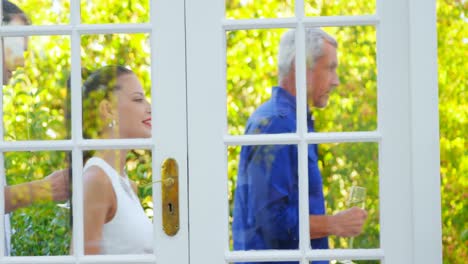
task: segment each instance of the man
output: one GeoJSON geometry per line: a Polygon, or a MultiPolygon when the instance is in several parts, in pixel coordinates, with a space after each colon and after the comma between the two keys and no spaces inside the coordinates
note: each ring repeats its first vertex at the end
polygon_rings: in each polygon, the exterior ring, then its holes
{"type": "MultiPolygon", "coordinates": [[[[5,195],[5,214],[17,209],[28,206],[34,203],[54,201],[64,201],[69,199],[69,175],[70,173],[68,169],[53,172],[44,179],[5,187],[4,189],[5,195]]],[[[27,46],[27,37],[2,37],[3,57],[3,85],[7,84],[11,77],[13,72],[16,68],[24,65],[23,53],[27,46]]],[[[29,20],[23,11],[18,6],[7,0],[2,0],[2,21],[3,25],[30,25],[29,20]]]]}
{"type": "MultiPolygon", "coordinates": [[[[27,37],[3,37],[2,39],[3,67],[3,84],[6,85],[11,78],[13,73],[16,69],[16,68],[24,66],[24,57],[23,53],[26,51],[27,43],[27,37]]],[[[2,0],[2,26],[13,26],[30,25],[29,20],[23,11],[18,6],[11,2],[6,0],[2,0]]]]}
{"type": "MultiPolygon", "coordinates": [[[[243,146],[241,150],[233,217],[233,237],[235,250],[288,249],[298,249],[299,241],[298,176],[298,153],[297,145],[260,145],[256,146],[243,146]]],[[[283,35],[280,42],[278,59],[279,69],[279,86],[273,88],[272,97],[255,111],[249,119],[246,128],[246,134],[296,133],[296,97],[295,54],[295,30],[290,30],[283,35]]],[[[361,233],[367,214],[365,210],[355,207],[330,216],[325,214],[322,180],[318,165],[317,145],[311,143],[308,148],[308,178],[310,243],[313,249],[328,249],[328,235],[334,235],[346,237],[355,236],[361,233]]],[[[307,122],[308,132],[314,132],[314,123],[310,111],[311,107],[323,108],[328,104],[329,92],[340,83],[336,72],[337,64],[336,41],[321,29],[311,28],[305,30],[307,67],[306,66],[308,111],[307,122]]],[[[277,264],[296,263],[298,262],[273,262],[277,264]]],[[[329,263],[326,261],[313,263],[329,263]]]]}

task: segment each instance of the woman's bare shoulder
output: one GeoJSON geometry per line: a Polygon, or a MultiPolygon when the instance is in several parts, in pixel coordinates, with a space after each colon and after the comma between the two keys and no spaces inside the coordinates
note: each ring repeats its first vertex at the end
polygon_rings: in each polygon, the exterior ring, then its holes
{"type": "Polygon", "coordinates": [[[106,193],[111,192],[112,192],[112,185],[111,181],[109,177],[105,172],[104,170],[97,166],[92,166],[88,168],[83,172],[83,183],[85,190],[90,190],[102,192],[106,193]]]}

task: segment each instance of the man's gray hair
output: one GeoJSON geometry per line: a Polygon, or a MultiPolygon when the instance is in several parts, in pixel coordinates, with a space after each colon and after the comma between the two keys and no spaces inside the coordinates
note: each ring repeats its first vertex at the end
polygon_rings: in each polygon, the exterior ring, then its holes
{"type": "MultiPolygon", "coordinates": [[[[305,33],[306,47],[305,45],[306,59],[307,67],[312,68],[315,64],[318,59],[323,55],[323,44],[325,40],[335,47],[337,47],[337,43],[335,39],[320,28],[306,28],[305,33]]],[[[295,41],[295,29],[292,29],[283,34],[280,41],[278,59],[278,78],[280,83],[289,73],[295,58],[295,48],[296,50],[295,41]]]]}

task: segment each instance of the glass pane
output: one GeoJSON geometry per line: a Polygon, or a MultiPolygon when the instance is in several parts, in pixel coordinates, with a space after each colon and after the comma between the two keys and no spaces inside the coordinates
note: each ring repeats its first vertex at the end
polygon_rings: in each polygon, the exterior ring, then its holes
{"type": "Polygon", "coordinates": [[[67,80],[69,76],[70,62],[70,41],[69,36],[31,36],[26,38],[22,37],[6,37],[2,39],[5,57],[4,69],[3,106],[4,115],[3,119],[4,129],[4,137],[5,141],[29,140],[45,140],[66,139],[70,138],[70,124],[67,115],[70,105],[69,92],[67,88],[67,80]]]}
{"type": "Polygon", "coordinates": [[[88,24],[127,23],[144,23],[149,22],[149,0],[134,0],[130,1],[112,0],[101,1],[99,0],[81,0],[81,9],[82,23],[88,24]]]}
{"type": "MultiPolygon", "coordinates": [[[[317,149],[313,144],[309,145],[309,167],[309,182],[309,187],[312,194],[322,183],[326,206],[325,211],[330,215],[334,215],[336,222],[357,223],[352,226],[344,226],[337,224],[340,233],[329,236],[329,248],[379,248],[380,244],[379,201],[378,152],[378,143],[341,143],[339,144],[320,144],[317,149]],[[367,218],[362,222],[362,208],[366,212],[367,218]],[[320,175],[323,182],[319,183],[318,178],[310,175],[320,175]],[[357,234],[356,230],[361,231],[357,234]]],[[[315,207],[310,203],[311,208],[315,207]]]]}
{"type": "Polygon", "coordinates": [[[84,166],[83,173],[84,189],[83,201],[84,211],[84,244],[85,254],[149,254],[153,252],[153,232],[152,217],[153,219],[151,152],[146,150],[95,150],[84,153],[84,166]]]}
{"type": "Polygon", "coordinates": [[[227,116],[229,133],[233,135],[240,135],[244,133],[249,118],[258,107],[268,101],[265,111],[261,112],[257,111],[256,117],[250,122],[251,128],[247,133],[251,134],[266,133],[293,133],[296,131],[295,127],[271,128],[266,127],[270,121],[271,118],[285,113],[290,117],[287,121],[290,119],[295,119],[295,107],[289,107],[289,101],[295,102],[295,99],[281,91],[273,91],[278,89],[272,87],[278,86],[277,70],[278,66],[277,62],[278,46],[279,40],[285,29],[271,29],[267,30],[246,30],[230,31],[226,33],[227,43],[227,52],[226,56],[227,66],[227,116]],[[282,103],[285,107],[284,111],[272,113],[275,104],[268,100],[272,97],[272,92],[275,97],[286,97],[285,102],[282,103]]]}
{"type": "Polygon", "coordinates": [[[92,35],[83,37],[82,47],[85,52],[82,56],[82,64],[84,68],[82,72],[83,84],[83,133],[85,138],[101,139],[110,138],[144,138],[151,137],[151,120],[150,93],[151,89],[149,61],[148,34],[114,34],[112,35],[92,35]]]}
{"type": "Polygon", "coordinates": [[[228,180],[229,184],[230,224],[232,232],[231,243],[232,250],[293,249],[297,249],[299,241],[298,227],[298,189],[297,166],[297,145],[252,145],[240,147],[228,147],[228,180]],[[282,164],[296,164],[288,168],[282,164]]]}
{"type": "MultiPolygon", "coordinates": [[[[230,218],[230,249],[235,250],[289,249],[298,247],[298,194],[297,147],[293,145],[265,145],[249,146],[232,146],[228,148],[228,171],[230,218]]],[[[352,243],[352,248],[376,248],[380,247],[379,240],[378,150],[378,143],[343,143],[341,144],[320,144],[319,149],[313,144],[309,145],[308,167],[309,177],[308,195],[309,199],[309,214],[318,218],[311,218],[311,226],[319,226],[320,217],[326,214],[346,223],[350,220],[360,219],[351,228],[342,226],[337,222],[336,226],[340,233],[332,234],[327,238],[320,229],[312,230],[311,245],[312,249],[335,248],[350,248],[352,243]],[[347,202],[351,195],[350,190],[351,186],[361,186],[366,188],[366,196],[361,204],[357,205],[365,210],[356,208],[343,212],[351,207],[347,202]],[[356,236],[351,241],[347,236],[356,236]]]]}
{"type": "Polygon", "coordinates": [[[305,16],[340,16],[361,15],[365,15],[374,14],[376,9],[376,0],[359,1],[361,0],[337,0],[333,1],[325,0],[305,0],[305,16]]]}
{"type": "Polygon", "coordinates": [[[22,24],[43,25],[68,24],[70,15],[70,5],[68,0],[24,0],[20,1],[3,1],[3,25],[18,25],[22,24]]]}
{"type": "MultiPolygon", "coordinates": [[[[315,130],[321,132],[364,131],[372,131],[377,129],[377,76],[376,53],[376,32],[374,26],[355,26],[351,27],[328,27],[321,30],[313,27],[306,30],[306,35],[311,35],[327,33],[320,54],[324,54],[307,63],[312,64],[314,68],[307,68],[307,82],[311,86],[307,88],[309,105],[313,111],[312,115],[315,120],[315,130]]],[[[312,40],[310,50],[317,50],[312,40]]]]}
{"type": "Polygon", "coordinates": [[[263,0],[225,0],[226,18],[231,19],[243,19],[266,18],[277,18],[290,17],[294,16],[294,0],[283,0],[279,1],[263,0]]]}
{"type": "Polygon", "coordinates": [[[71,181],[69,167],[70,153],[58,151],[41,151],[37,152],[11,152],[5,153],[5,169],[6,181],[8,185],[5,189],[5,212],[10,213],[7,221],[5,233],[7,245],[6,254],[13,256],[35,256],[68,255],[70,251],[70,245],[72,233],[71,226],[71,218],[68,199],[71,181]]]}
{"type": "Polygon", "coordinates": [[[382,262],[379,260],[332,260],[328,263],[333,264],[379,264],[382,262]]]}
{"type": "MultiPolygon", "coordinates": [[[[376,54],[376,35],[374,26],[354,26],[321,29],[313,28],[306,29],[306,49],[307,65],[306,69],[308,104],[309,120],[309,131],[329,132],[354,131],[372,131],[377,129],[377,77],[376,54]],[[313,116],[316,124],[310,122],[313,116]]],[[[296,129],[296,86],[294,30],[270,29],[268,30],[247,30],[229,31],[226,36],[227,40],[227,116],[229,133],[233,135],[267,133],[294,133],[296,129]],[[279,126],[275,121],[281,122],[279,126]]]]}

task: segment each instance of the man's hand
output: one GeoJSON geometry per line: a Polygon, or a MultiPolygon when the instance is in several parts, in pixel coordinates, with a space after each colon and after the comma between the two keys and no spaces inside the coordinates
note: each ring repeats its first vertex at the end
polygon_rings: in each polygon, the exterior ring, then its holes
{"type": "Polygon", "coordinates": [[[359,235],[362,231],[363,226],[367,217],[367,212],[360,208],[356,207],[352,207],[352,208],[342,211],[332,216],[330,220],[330,225],[331,233],[337,236],[347,237],[351,237],[359,235]]]}
{"type": "Polygon", "coordinates": [[[46,181],[50,184],[52,193],[52,197],[53,201],[65,201],[69,199],[69,168],[57,171],[56,171],[44,178],[45,182],[46,181]]]}

